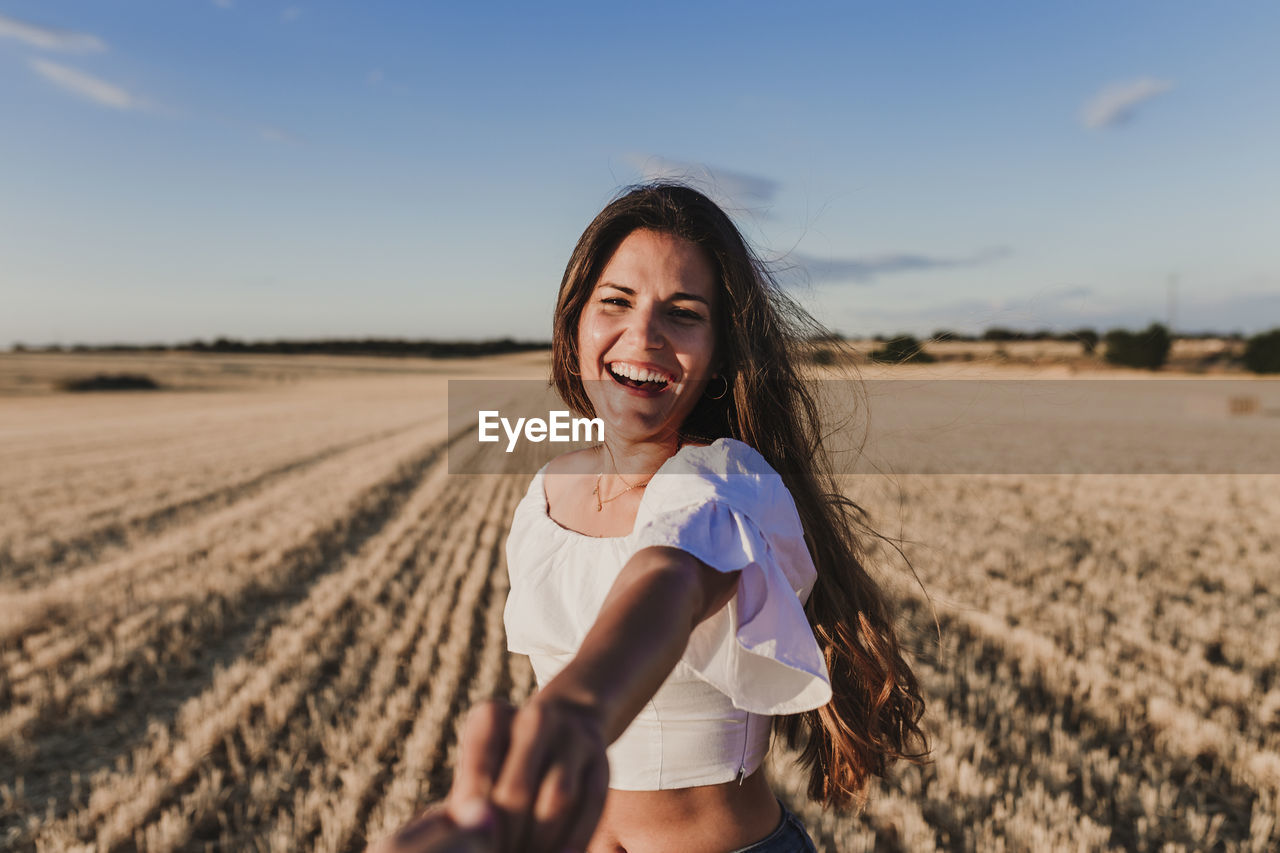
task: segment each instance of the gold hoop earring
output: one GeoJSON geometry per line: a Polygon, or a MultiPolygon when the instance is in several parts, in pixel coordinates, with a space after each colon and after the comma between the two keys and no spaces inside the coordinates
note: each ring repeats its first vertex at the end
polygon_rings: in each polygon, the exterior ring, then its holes
{"type": "Polygon", "coordinates": [[[580,377],[581,373],[573,371],[570,367],[566,367],[567,372],[571,375],[576,377],[580,377]]]}
{"type": "Polygon", "coordinates": [[[724,382],[724,390],[718,395],[705,394],[709,399],[716,400],[722,399],[728,392],[729,386],[728,380],[722,376],[716,376],[712,379],[719,378],[724,382]]]}

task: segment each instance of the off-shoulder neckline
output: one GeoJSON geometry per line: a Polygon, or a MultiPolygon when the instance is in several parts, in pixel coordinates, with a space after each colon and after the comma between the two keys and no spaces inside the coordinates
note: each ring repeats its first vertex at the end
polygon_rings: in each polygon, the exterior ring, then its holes
{"type": "MultiPolygon", "coordinates": [[[[535,477],[537,482],[536,491],[540,498],[541,504],[538,515],[556,530],[569,537],[604,543],[619,542],[630,538],[636,531],[635,522],[631,531],[624,535],[611,537],[593,536],[564,526],[550,516],[548,499],[546,493],[544,480],[546,471],[551,463],[548,462],[536,472],[535,477]]],[[[685,445],[661,464],[653,476],[655,477],[674,460],[687,451],[699,450],[713,447],[717,444],[731,439],[723,437],[717,439],[708,445],[685,445]]],[[[641,498],[640,506],[642,507],[648,495],[647,490],[641,498]]],[[[637,512],[637,522],[640,514],[638,507],[637,512]]]]}

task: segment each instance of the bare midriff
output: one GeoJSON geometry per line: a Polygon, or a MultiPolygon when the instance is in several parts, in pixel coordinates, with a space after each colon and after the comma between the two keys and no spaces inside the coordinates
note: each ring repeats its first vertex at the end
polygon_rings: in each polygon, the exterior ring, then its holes
{"type": "Polygon", "coordinates": [[[781,809],[761,769],[739,784],[736,780],[721,784],[668,790],[646,791],[609,790],[601,820],[586,853],[660,853],[677,850],[687,853],[727,853],[760,841],[773,832],[781,819],[781,809]]]}

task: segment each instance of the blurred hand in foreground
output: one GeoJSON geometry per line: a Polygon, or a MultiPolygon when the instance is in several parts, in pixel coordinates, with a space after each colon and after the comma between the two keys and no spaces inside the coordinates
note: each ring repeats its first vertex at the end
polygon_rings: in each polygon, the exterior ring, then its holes
{"type": "Polygon", "coordinates": [[[366,853],[494,853],[498,850],[496,813],[491,805],[482,800],[472,801],[457,810],[442,805],[432,808],[407,823],[391,835],[369,847],[366,853]]]}
{"type": "Polygon", "coordinates": [[[494,780],[506,753],[510,726],[516,711],[506,703],[488,702],[474,708],[467,716],[460,733],[458,754],[453,783],[445,803],[432,807],[367,849],[366,853],[498,853],[501,849],[498,811],[489,798],[494,780]]]}
{"type": "Polygon", "coordinates": [[[608,773],[603,727],[598,716],[588,706],[538,693],[519,711],[503,702],[488,701],[470,710],[461,730],[453,784],[445,803],[430,809],[373,846],[366,853],[561,853],[565,850],[585,850],[601,814],[607,793],[608,773]]]}
{"type": "MultiPolygon", "coordinates": [[[[500,810],[502,849],[505,853],[556,853],[585,850],[600,818],[608,791],[609,774],[603,720],[589,703],[576,702],[555,692],[550,684],[517,711],[503,729],[506,734],[502,760],[492,763],[493,752],[486,753],[486,763],[481,767],[477,754],[459,762],[454,788],[466,777],[484,776],[486,785],[493,779],[489,798],[500,810]]],[[[490,745],[499,737],[481,733],[497,716],[484,705],[473,712],[474,741],[490,745]]],[[[478,793],[478,788],[461,788],[459,802],[478,793]]]]}

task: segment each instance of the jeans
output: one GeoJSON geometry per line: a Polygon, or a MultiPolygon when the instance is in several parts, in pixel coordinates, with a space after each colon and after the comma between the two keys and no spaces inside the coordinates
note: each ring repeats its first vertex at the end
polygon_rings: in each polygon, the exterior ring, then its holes
{"type": "Polygon", "coordinates": [[[768,836],[755,843],[731,852],[732,853],[817,853],[812,840],[795,814],[779,801],[783,814],[778,827],[768,836]]]}

